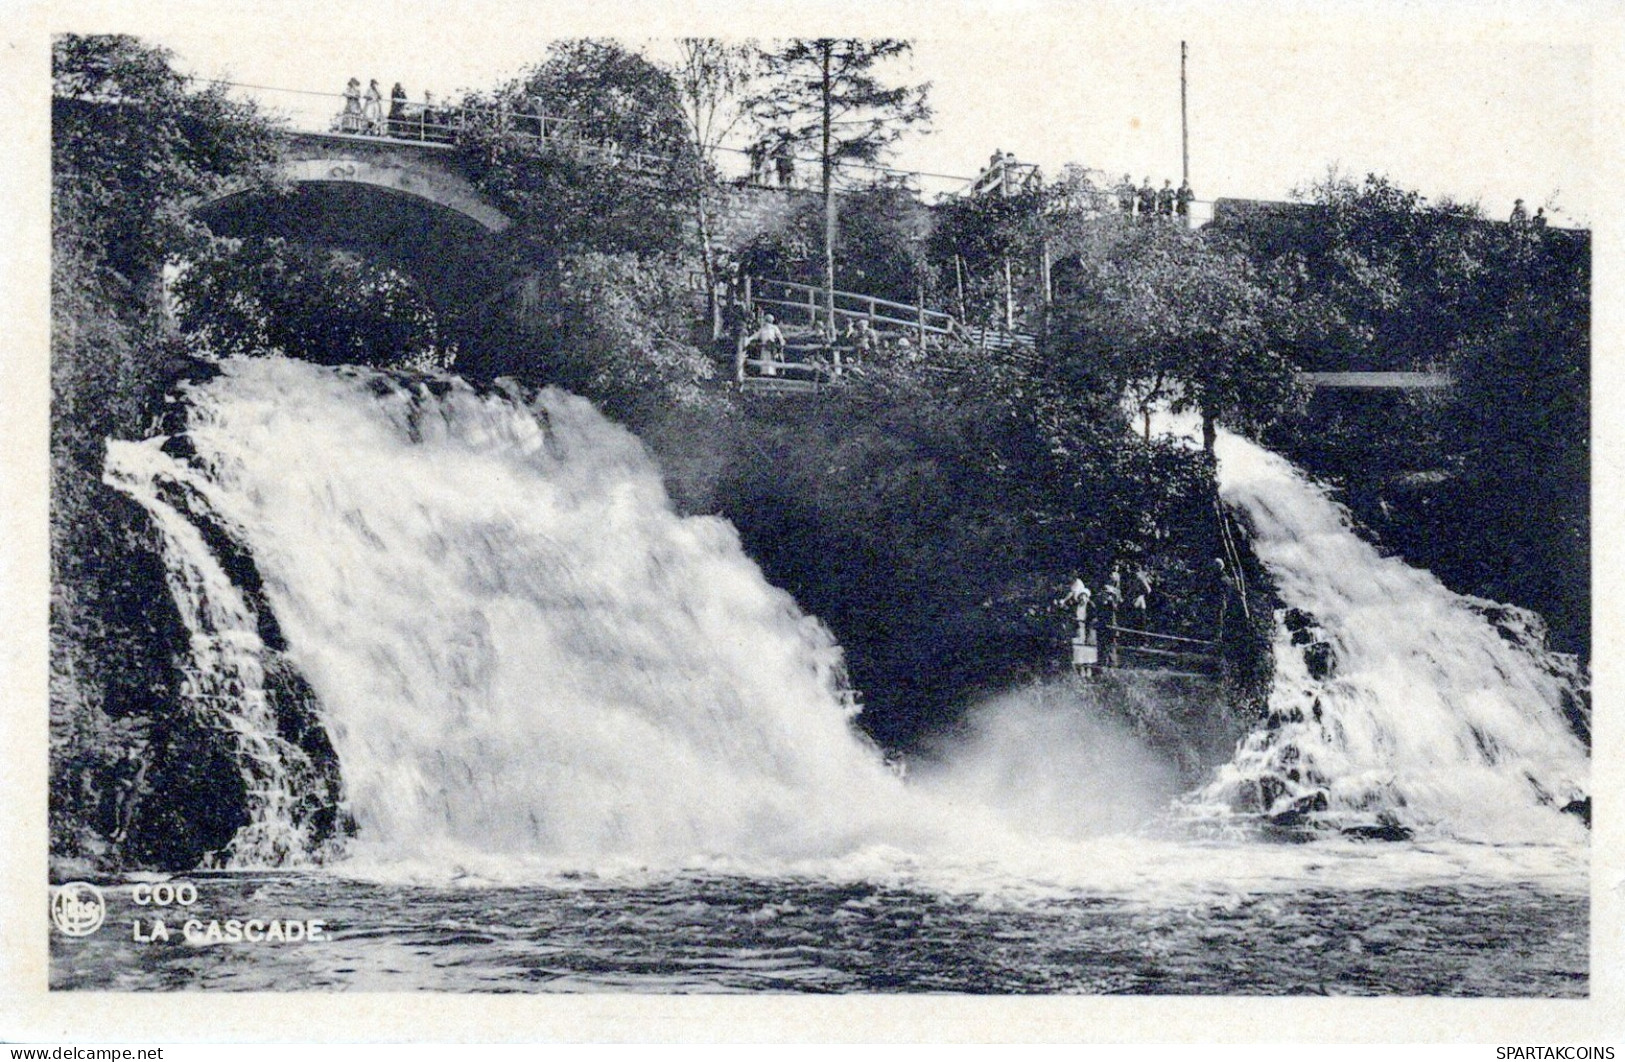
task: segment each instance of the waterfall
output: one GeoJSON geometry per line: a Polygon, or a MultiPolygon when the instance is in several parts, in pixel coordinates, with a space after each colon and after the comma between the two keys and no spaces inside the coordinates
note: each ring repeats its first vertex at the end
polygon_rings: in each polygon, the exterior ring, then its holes
{"type": "Polygon", "coordinates": [[[252,559],[291,663],[310,683],[339,764],[356,849],[444,860],[465,852],[649,858],[712,852],[796,856],[844,849],[907,796],[898,779],[850,725],[841,653],[830,633],[764,580],[724,520],[677,516],[641,443],[579,399],[555,390],[479,392],[458,379],[327,368],[280,358],[228,359],[214,379],[186,387],[184,439],[109,444],[106,478],[148,508],[167,536],[172,588],[192,632],[197,705],[237,733],[254,820],[232,849],[238,865],[280,860],[264,836],[287,848],[303,843],[287,808],[305,767],[277,741],[264,696],[255,610],[211,554],[208,541],[167,498],[188,496],[252,559]]]}
{"type": "Polygon", "coordinates": [[[260,617],[244,590],[233,581],[199,526],[218,517],[210,508],[208,483],[162,450],[163,438],[140,444],[109,440],[104,480],[131,496],[148,511],[162,538],[167,581],[191,640],[184,655],[178,708],[223,730],[228,736],[243,784],[248,821],[217,860],[229,864],[274,865],[302,861],[313,848],[308,823],[308,805],[321,799],[322,774],[302,749],[281,736],[268,669],[277,656],[260,635],[260,617]]]}
{"type": "MultiPolygon", "coordinates": [[[[105,480],[144,505],[164,539],[168,580],[190,637],[181,706],[224,734],[239,766],[249,820],[219,861],[253,867],[325,858],[316,810],[345,827],[349,855],[457,867],[485,856],[535,858],[575,866],[709,857],[813,861],[872,849],[1054,865],[1045,843],[1134,829],[1157,815],[1180,783],[1154,751],[1076,698],[1033,687],[972,711],[966,731],[907,787],[852,725],[841,650],[830,633],[765,580],[724,520],[675,514],[654,463],[636,438],[569,394],[263,357],[225,360],[211,380],[185,385],[174,435],[108,445],[105,480]],[[284,676],[297,673],[302,721],[291,725],[284,676]]],[[[1210,784],[1180,803],[1207,816],[1500,841],[1581,829],[1562,808],[1586,793],[1588,754],[1563,717],[1580,699],[1580,675],[1542,647],[1538,617],[1462,596],[1359,539],[1340,508],[1281,459],[1227,433],[1219,438],[1222,497],[1242,514],[1284,604],[1268,718],[1210,784]]]]}
{"type": "Polygon", "coordinates": [[[1545,651],[1543,626],[1533,613],[1453,593],[1430,574],[1379,553],[1352,530],[1346,512],[1287,462],[1234,434],[1221,434],[1217,449],[1221,495],[1248,523],[1255,552],[1271,575],[1286,611],[1277,624],[1273,649],[1276,669],[1266,725],[1250,735],[1213,783],[1188,803],[1193,807],[1240,809],[1268,816],[1278,823],[1322,822],[1383,834],[1441,834],[1475,840],[1536,839],[1580,828],[1576,819],[1557,812],[1588,792],[1589,755],[1568,721],[1579,712],[1582,679],[1571,659],[1545,651]]]}

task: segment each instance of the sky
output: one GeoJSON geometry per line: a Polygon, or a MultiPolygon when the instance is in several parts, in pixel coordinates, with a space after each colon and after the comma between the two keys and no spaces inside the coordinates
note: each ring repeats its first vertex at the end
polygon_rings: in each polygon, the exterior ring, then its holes
{"type": "MultiPolygon", "coordinates": [[[[310,91],[338,92],[349,75],[405,84],[413,99],[494,85],[542,58],[553,38],[609,34],[666,55],[674,36],[890,35],[914,40],[913,57],[889,71],[898,80],[932,82],[933,131],[905,139],[893,161],[904,168],[970,177],[996,148],[1055,172],[1067,161],[1155,182],[1180,179],[1180,42],[1187,41],[1191,178],[1199,197],[1283,198],[1335,168],[1352,175],[1379,172],[1432,198],[1477,201],[1490,216],[1505,216],[1515,197],[1543,206],[1558,224],[1589,224],[1597,197],[1595,81],[1618,51],[1617,7],[1599,3],[1089,3],[1025,0],[878,5],[812,0],[790,7],[751,2],[664,4],[610,0],[592,5],[466,0],[455,5],[357,0],[335,3],[172,0],[164,5],[88,0],[48,14],[54,30],[131,32],[172,49],[181,68],[203,76],[310,91]]],[[[929,192],[952,182],[923,182],[929,192]]]]}

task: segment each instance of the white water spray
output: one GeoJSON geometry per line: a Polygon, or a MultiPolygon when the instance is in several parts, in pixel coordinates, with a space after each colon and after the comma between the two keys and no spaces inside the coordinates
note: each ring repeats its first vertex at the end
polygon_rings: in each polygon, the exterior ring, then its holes
{"type": "MultiPolygon", "coordinates": [[[[201,514],[252,556],[292,664],[310,683],[340,766],[358,859],[455,868],[483,856],[536,858],[574,867],[713,856],[793,864],[885,850],[1094,876],[1104,869],[1097,855],[1030,841],[1095,837],[1142,823],[1174,783],[1153,754],[1070,705],[1016,696],[977,715],[975,736],[918,786],[904,786],[850,726],[840,650],[828,632],[764,580],[725,521],[676,516],[642,444],[580,400],[556,391],[479,393],[464,382],[257,358],[225,361],[217,378],[188,388],[185,458],[159,440],[109,444],[107,480],[145,505],[166,537],[172,588],[194,640],[187,702],[232,730],[252,817],[227,854],[240,866],[287,862],[310,849],[295,808],[313,768],[303,752],[278,738],[253,603],[234,585],[194,522],[201,514]]],[[[1221,442],[1226,499],[1245,510],[1287,603],[1315,615],[1340,661],[1335,675],[1316,681],[1283,642],[1271,728],[1256,733],[1198,802],[1275,812],[1322,793],[1328,813],[1385,814],[1461,836],[1550,835],[1556,807],[1583,789],[1587,757],[1555,712],[1566,687],[1547,656],[1505,640],[1462,598],[1355,539],[1335,506],[1277,459],[1227,435],[1221,442]]]]}
{"type": "MultiPolygon", "coordinates": [[[[282,358],[225,361],[219,378],[190,389],[187,435],[196,457],[181,461],[163,452],[161,439],[109,447],[109,478],[171,524],[156,496],[166,481],[197,493],[252,553],[293,662],[315,690],[340,763],[359,848],[406,858],[455,859],[458,852],[651,857],[713,852],[800,855],[845,849],[907,795],[876,752],[855,737],[840,697],[842,654],[829,633],[766,583],[721,519],[677,517],[641,444],[577,398],[546,390],[529,405],[516,394],[480,395],[459,380],[403,380],[364,370],[330,370],[282,358]]],[[[242,613],[233,624],[186,616],[188,624],[252,631],[252,621],[227,581],[181,586],[181,596],[242,613]]]]}
{"type": "MultiPolygon", "coordinates": [[[[310,853],[311,840],[294,809],[316,783],[317,772],[305,752],[278,736],[278,724],[267,686],[268,649],[259,633],[255,611],[227,573],[192,518],[177,508],[178,500],[163,488],[166,470],[180,466],[161,449],[162,439],[140,444],[110,440],[104,474],[106,483],[127,493],[147,509],[163,539],[166,577],[190,638],[179,696],[182,710],[228,731],[245,793],[248,824],[237,833],[227,851],[214,854],[218,862],[273,865],[299,861],[310,853]]],[[[187,489],[200,483],[195,477],[168,480],[196,506],[208,509],[204,496],[187,489]]]]}
{"type": "Polygon", "coordinates": [[[1315,627],[1296,633],[1281,625],[1274,646],[1276,674],[1269,705],[1270,725],[1247,738],[1235,759],[1196,801],[1291,816],[1305,813],[1348,824],[1384,824],[1478,840],[1540,839],[1581,830],[1578,821],[1557,811],[1587,793],[1588,754],[1564,719],[1564,708],[1579,697],[1573,667],[1540,645],[1540,623],[1532,614],[1453,594],[1430,574],[1380,554],[1351,530],[1346,513],[1284,460],[1235,435],[1222,432],[1218,444],[1221,494],[1251,526],[1253,547],[1273,577],[1283,604],[1313,618],[1315,627]],[[1306,641],[1322,641],[1329,668],[1311,668],[1304,651],[1306,641]],[[1514,621],[1491,623],[1491,611],[1514,621]]]}

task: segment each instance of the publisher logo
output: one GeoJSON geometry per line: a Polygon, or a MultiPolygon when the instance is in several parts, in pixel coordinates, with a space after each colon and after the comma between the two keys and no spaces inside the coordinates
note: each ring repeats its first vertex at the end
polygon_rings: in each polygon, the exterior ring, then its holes
{"type": "Polygon", "coordinates": [[[105,902],[99,889],[93,884],[82,882],[70,882],[59,887],[54,891],[51,901],[51,914],[53,922],[59,931],[67,936],[79,937],[89,935],[99,929],[105,918],[105,902]]]}

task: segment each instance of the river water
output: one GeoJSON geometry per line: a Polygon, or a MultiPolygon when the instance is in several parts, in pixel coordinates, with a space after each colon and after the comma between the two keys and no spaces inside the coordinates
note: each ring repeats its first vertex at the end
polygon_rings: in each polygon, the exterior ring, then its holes
{"type": "Polygon", "coordinates": [[[331,940],[290,944],[187,943],[179,916],[168,920],[169,942],[133,941],[132,921],[150,938],[154,908],[133,905],[129,884],[109,889],[108,923],[93,937],[53,941],[52,986],[56,988],[297,990],[306,989],[501,991],[1309,994],[1575,997],[1587,994],[1588,924],[1584,863],[1558,867],[1549,849],[1500,854],[1499,874],[1487,871],[1480,851],[1322,843],[1308,846],[1208,843],[1163,844],[1142,840],[1105,846],[1097,855],[1118,867],[1138,856],[1148,877],[1137,890],[1047,884],[991,868],[964,868],[978,886],[933,884],[883,859],[784,875],[706,871],[559,874],[527,886],[472,879],[437,885],[359,880],[325,872],[250,872],[190,878],[202,897],[187,912],[205,938],[208,923],[233,918],[324,919],[331,940]]]}
{"type": "Polygon", "coordinates": [[[1284,462],[1231,435],[1221,441],[1221,485],[1289,605],[1305,619],[1279,628],[1269,718],[1193,791],[1137,735],[1054,689],[1013,690],[976,711],[961,740],[902,774],[852,728],[839,645],[762,577],[725,521],[677,516],[642,445],[579,399],[261,358],[226,361],[218,378],[189,388],[183,434],[109,446],[106,479],[148,508],[163,536],[171,589],[193,637],[183,699],[233,737],[252,822],[192,882],[197,904],[157,909],[135,880],[105,882],[107,923],[85,938],[53,937],[52,985],[63,988],[434,989],[469,991],[872,991],[1584,995],[1588,982],[1588,834],[1568,807],[1588,793],[1589,756],[1570,725],[1583,676],[1541,647],[1535,616],[1463,597],[1358,540],[1338,508],[1284,462]],[[354,837],[323,843],[314,824],[326,776],[308,748],[290,740],[276,674],[301,674],[343,779],[337,797],[354,837]],[[318,939],[287,942],[223,940],[230,921],[322,921],[318,939]],[[256,587],[218,553],[225,539],[253,561],[256,587]]]}

